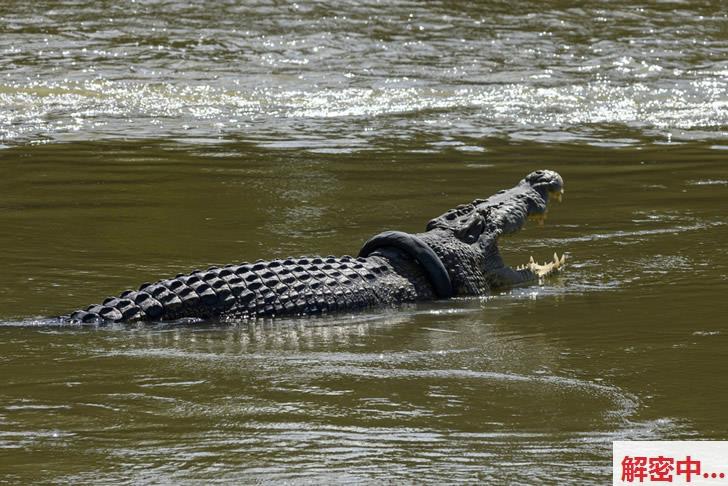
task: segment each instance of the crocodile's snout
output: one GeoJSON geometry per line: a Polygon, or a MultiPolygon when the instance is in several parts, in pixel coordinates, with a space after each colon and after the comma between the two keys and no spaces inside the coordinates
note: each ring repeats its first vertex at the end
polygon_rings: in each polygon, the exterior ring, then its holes
{"type": "Polygon", "coordinates": [[[533,188],[538,191],[544,196],[549,196],[559,201],[561,200],[561,196],[564,192],[564,183],[562,177],[556,172],[552,170],[537,170],[527,175],[524,180],[533,188]]]}

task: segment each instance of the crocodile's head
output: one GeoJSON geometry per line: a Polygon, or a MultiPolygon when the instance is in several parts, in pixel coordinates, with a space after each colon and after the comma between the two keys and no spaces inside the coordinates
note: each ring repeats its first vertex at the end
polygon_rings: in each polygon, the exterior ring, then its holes
{"type": "MultiPolygon", "coordinates": [[[[500,191],[486,199],[479,199],[469,204],[459,206],[430,221],[427,226],[428,231],[437,230],[444,231],[466,244],[475,246],[477,251],[485,254],[483,271],[494,282],[499,282],[505,270],[508,270],[499,254],[497,245],[499,236],[516,232],[522,228],[527,219],[534,220],[542,225],[545,221],[550,200],[560,201],[564,192],[563,178],[557,172],[550,170],[538,170],[529,174],[513,188],[500,191]]],[[[524,273],[524,282],[530,276],[529,272],[538,277],[542,277],[557,270],[564,262],[564,257],[558,258],[554,255],[553,261],[540,265],[532,260],[527,264],[512,271],[524,273]]]]}

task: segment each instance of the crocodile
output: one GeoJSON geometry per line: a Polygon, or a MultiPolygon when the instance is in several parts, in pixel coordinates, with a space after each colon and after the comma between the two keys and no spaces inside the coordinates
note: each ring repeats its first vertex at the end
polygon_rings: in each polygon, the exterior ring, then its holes
{"type": "Polygon", "coordinates": [[[561,200],[564,190],[562,177],[553,170],[538,170],[529,174],[512,188],[500,191],[489,197],[458,206],[431,220],[423,233],[411,234],[398,231],[386,231],[367,240],[357,256],[288,258],[212,267],[142,285],[136,290],[127,290],[116,296],[61,317],[64,321],[79,324],[150,321],[174,321],[186,318],[216,318],[250,319],[284,316],[299,316],[351,311],[367,308],[462,296],[486,295],[496,289],[532,284],[562,269],[565,263],[565,255],[539,265],[532,259],[524,265],[513,268],[505,264],[498,250],[498,237],[516,232],[531,218],[543,224],[550,199],[561,200]]]}

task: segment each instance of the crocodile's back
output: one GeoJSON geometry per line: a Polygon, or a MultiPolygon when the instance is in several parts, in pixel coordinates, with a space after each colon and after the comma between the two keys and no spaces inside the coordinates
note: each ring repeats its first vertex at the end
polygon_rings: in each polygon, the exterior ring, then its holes
{"type": "Polygon", "coordinates": [[[276,260],[215,267],[141,285],[138,290],[126,290],[117,297],[108,297],[102,304],[92,305],[67,317],[72,321],[82,323],[152,321],[171,320],[189,317],[207,318],[217,316],[245,318],[316,314],[360,309],[383,304],[415,301],[418,297],[416,283],[427,285],[414,267],[404,269],[406,276],[394,271],[389,261],[381,257],[357,258],[346,256],[337,258],[330,256],[276,260]]]}

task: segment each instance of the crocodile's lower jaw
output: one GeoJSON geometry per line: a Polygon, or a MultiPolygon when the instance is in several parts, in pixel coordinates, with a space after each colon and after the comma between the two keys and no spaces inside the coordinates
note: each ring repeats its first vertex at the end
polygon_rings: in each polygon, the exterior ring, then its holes
{"type": "Polygon", "coordinates": [[[549,262],[545,262],[542,264],[536,263],[532,255],[530,260],[527,264],[517,267],[517,270],[529,270],[540,278],[543,278],[556,273],[560,271],[565,265],[566,257],[563,253],[560,259],[556,253],[554,253],[553,260],[549,262]]]}

